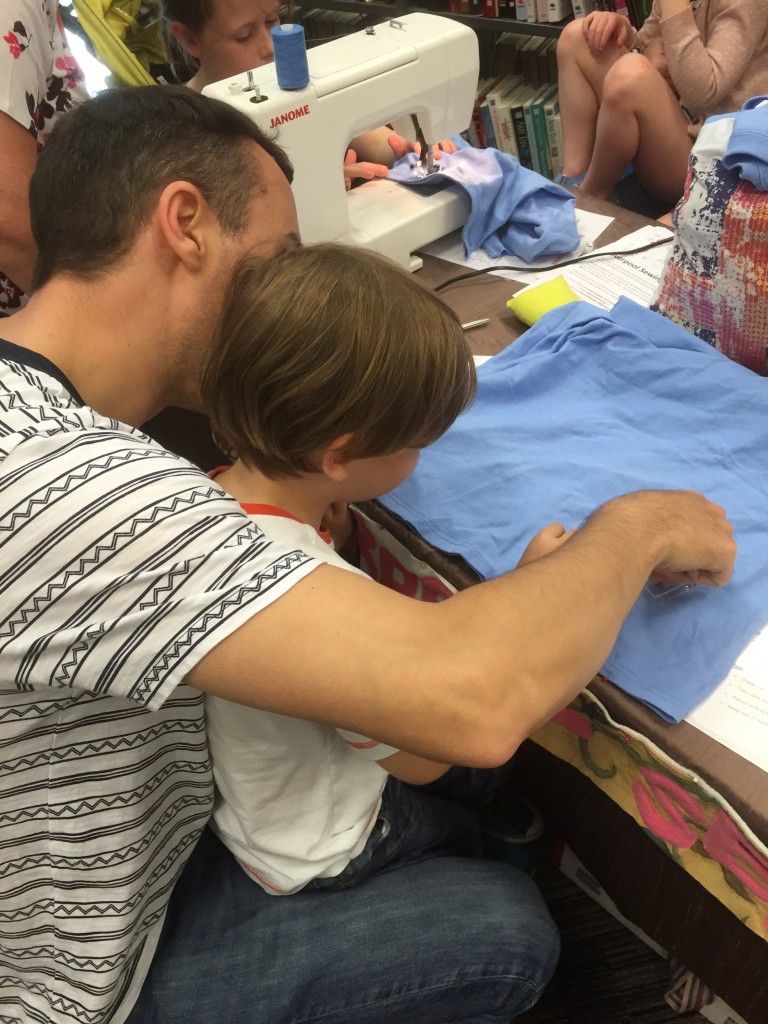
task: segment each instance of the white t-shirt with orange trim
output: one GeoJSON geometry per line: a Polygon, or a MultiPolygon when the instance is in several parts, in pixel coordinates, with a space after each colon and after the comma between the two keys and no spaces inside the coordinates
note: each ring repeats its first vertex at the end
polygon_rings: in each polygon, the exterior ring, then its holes
{"type": "MultiPolygon", "coordinates": [[[[223,699],[206,696],[206,721],[216,789],[212,827],[251,877],[269,894],[289,896],[317,877],[335,877],[363,850],[378,813],[388,774],[377,762],[398,750],[352,732],[233,704],[223,699]]],[[[321,561],[364,575],[341,558],[333,548],[329,535],[319,534],[313,527],[272,506],[244,504],[243,509],[271,540],[283,542],[321,561]]]]}

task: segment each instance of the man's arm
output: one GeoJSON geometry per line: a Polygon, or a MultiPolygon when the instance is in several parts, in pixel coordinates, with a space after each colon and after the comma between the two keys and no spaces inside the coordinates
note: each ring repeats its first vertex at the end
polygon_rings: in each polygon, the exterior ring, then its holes
{"type": "Polygon", "coordinates": [[[348,572],[323,565],[222,642],[199,662],[186,678],[192,686],[233,701],[356,730],[440,763],[491,766],[505,762],[527,736],[575,696],[606,660],[624,620],[651,572],[670,582],[680,579],[718,586],[729,580],[736,552],[724,511],[695,492],[639,492],[607,502],[555,552],[496,580],[475,586],[438,605],[421,604],[348,572]]]}
{"type": "Polygon", "coordinates": [[[24,127],[4,112],[0,111],[0,270],[25,292],[30,292],[36,252],[36,247],[31,233],[28,196],[29,184],[37,160],[37,149],[35,139],[24,127]]]}

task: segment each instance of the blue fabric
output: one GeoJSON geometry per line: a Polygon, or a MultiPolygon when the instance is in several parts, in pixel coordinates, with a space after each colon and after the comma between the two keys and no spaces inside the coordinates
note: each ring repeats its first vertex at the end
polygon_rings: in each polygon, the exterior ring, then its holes
{"type": "Polygon", "coordinates": [[[761,191],[768,191],[768,101],[768,96],[758,96],[747,101],[735,117],[732,132],[722,162],[727,169],[737,171],[742,179],[748,181],[761,191]]]}
{"type": "Polygon", "coordinates": [[[386,812],[393,817],[388,835],[408,834],[417,848],[433,847],[422,859],[392,863],[386,871],[341,892],[305,891],[286,897],[269,896],[247,875],[210,831],[205,831],[175,887],[150,973],[126,1024],[413,1024],[507,1024],[535,1002],[556,967],[558,935],[535,884],[517,868],[463,854],[462,824],[446,824],[437,798],[420,799],[401,790],[386,812]]]}
{"type": "Polygon", "coordinates": [[[575,251],[580,243],[575,216],[575,197],[564,189],[535,172],[523,167],[511,155],[492,149],[481,150],[466,146],[454,154],[444,154],[440,161],[441,171],[424,178],[415,177],[411,169],[418,159],[412,152],[400,159],[390,171],[388,177],[411,187],[438,190],[452,185],[464,189],[470,199],[471,212],[461,234],[466,255],[482,248],[492,259],[511,254],[528,262],[540,257],[560,255],[575,251]]]}
{"type": "Polygon", "coordinates": [[[724,505],[734,526],[739,549],[733,581],[723,589],[698,587],[656,602],[643,592],[635,605],[603,670],[612,681],[674,721],[683,717],[726,676],[737,656],[768,619],[768,381],[735,363],[661,316],[624,298],[608,313],[580,301],[549,312],[516,342],[480,367],[478,400],[436,444],[424,451],[414,475],[382,501],[437,547],[460,554],[486,578],[512,570],[530,537],[548,522],[561,521],[568,528],[577,527],[597,505],[614,496],[641,488],[692,488],[724,505]]]}

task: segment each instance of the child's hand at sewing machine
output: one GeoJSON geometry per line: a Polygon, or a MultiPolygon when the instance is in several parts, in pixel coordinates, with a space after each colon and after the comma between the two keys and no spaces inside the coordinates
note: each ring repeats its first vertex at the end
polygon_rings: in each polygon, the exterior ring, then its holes
{"type": "MultiPolygon", "coordinates": [[[[421,146],[419,142],[414,142],[406,139],[394,133],[390,133],[387,140],[388,144],[394,154],[395,159],[399,159],[409,152],[414,152],[420,155],[421,146]]],[[[440,153],[452,154],[456,152],[458,147],[451,139],[446,139],[439,143],[435,143],[432,148],[433,152],[433,156],[435,160],[439,159],[440,153]]]]}
{"type": "Polygon", "coordinates": [[[358,160],[358,152],[351,147],[346,153],[343,163],[343,171],[346,191],[351,188],[353,181],[358,179],[369,180],[386,177],[389,169],[387,165],[358,160]]]}
{"type": "MultiPolygon", "coordinates": [[[[411,141],[393,132],[387,125],[366,132],[352,139],[344,161],[344,171],[345,185],[348,191],[355,179],[370,180],[377,177],[386,177],[388,169],[398,159],[410,152],[420,153],[420,144],[416,141],[411,141]]],[[[454,153],[457,149],[456,144],[449,139],[433,146],[433,157],[438,160],[441,152],[454,153]]]]}
{"type": "Polygon", "coordinates": [[[516,568],[520,568],[553,552],[565,543],[576,531],[567,529],[560,523],[555,522],[547,525],[534,536],[525,549],[516,568]]]}

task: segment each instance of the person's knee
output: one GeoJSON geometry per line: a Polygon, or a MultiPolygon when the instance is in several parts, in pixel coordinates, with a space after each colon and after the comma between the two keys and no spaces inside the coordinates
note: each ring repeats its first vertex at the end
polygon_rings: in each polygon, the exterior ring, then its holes
{"type": "MultiPolygon", "coordinates": [[[[540,892],[533,881],[515,870],[500,878],[492,879],[490,864],[486,862],[488,874],[481,928],[483,934],[475,937],[477,948],[485,947],[485,974],[487,982],[500,993],[499,1004],[509,1016],[523,1013],[538,1001],[556,969],[560,953],[560,935],[540,892]]],[[[475,890],[475,897],[482,900],[479,888],[475,890]]]]}
{"type": "Polygon", "coordinates": [[[603,84],[602,103],[633,108],[641,103],[647,92],[649,78],[654,76],[658,77],[658,73],[648,59],[639,53],[626,53],[617,60],[606,73],[603,84]]]}
{"type": "Polygon", "coordinates": [[[574,60],[579,55],[583,55],[589,52],[587,46],[579,20],[574,20],[565,25],[558,38],[556,46],[557,61],[560,66],[565,61],[574,60]]]}

